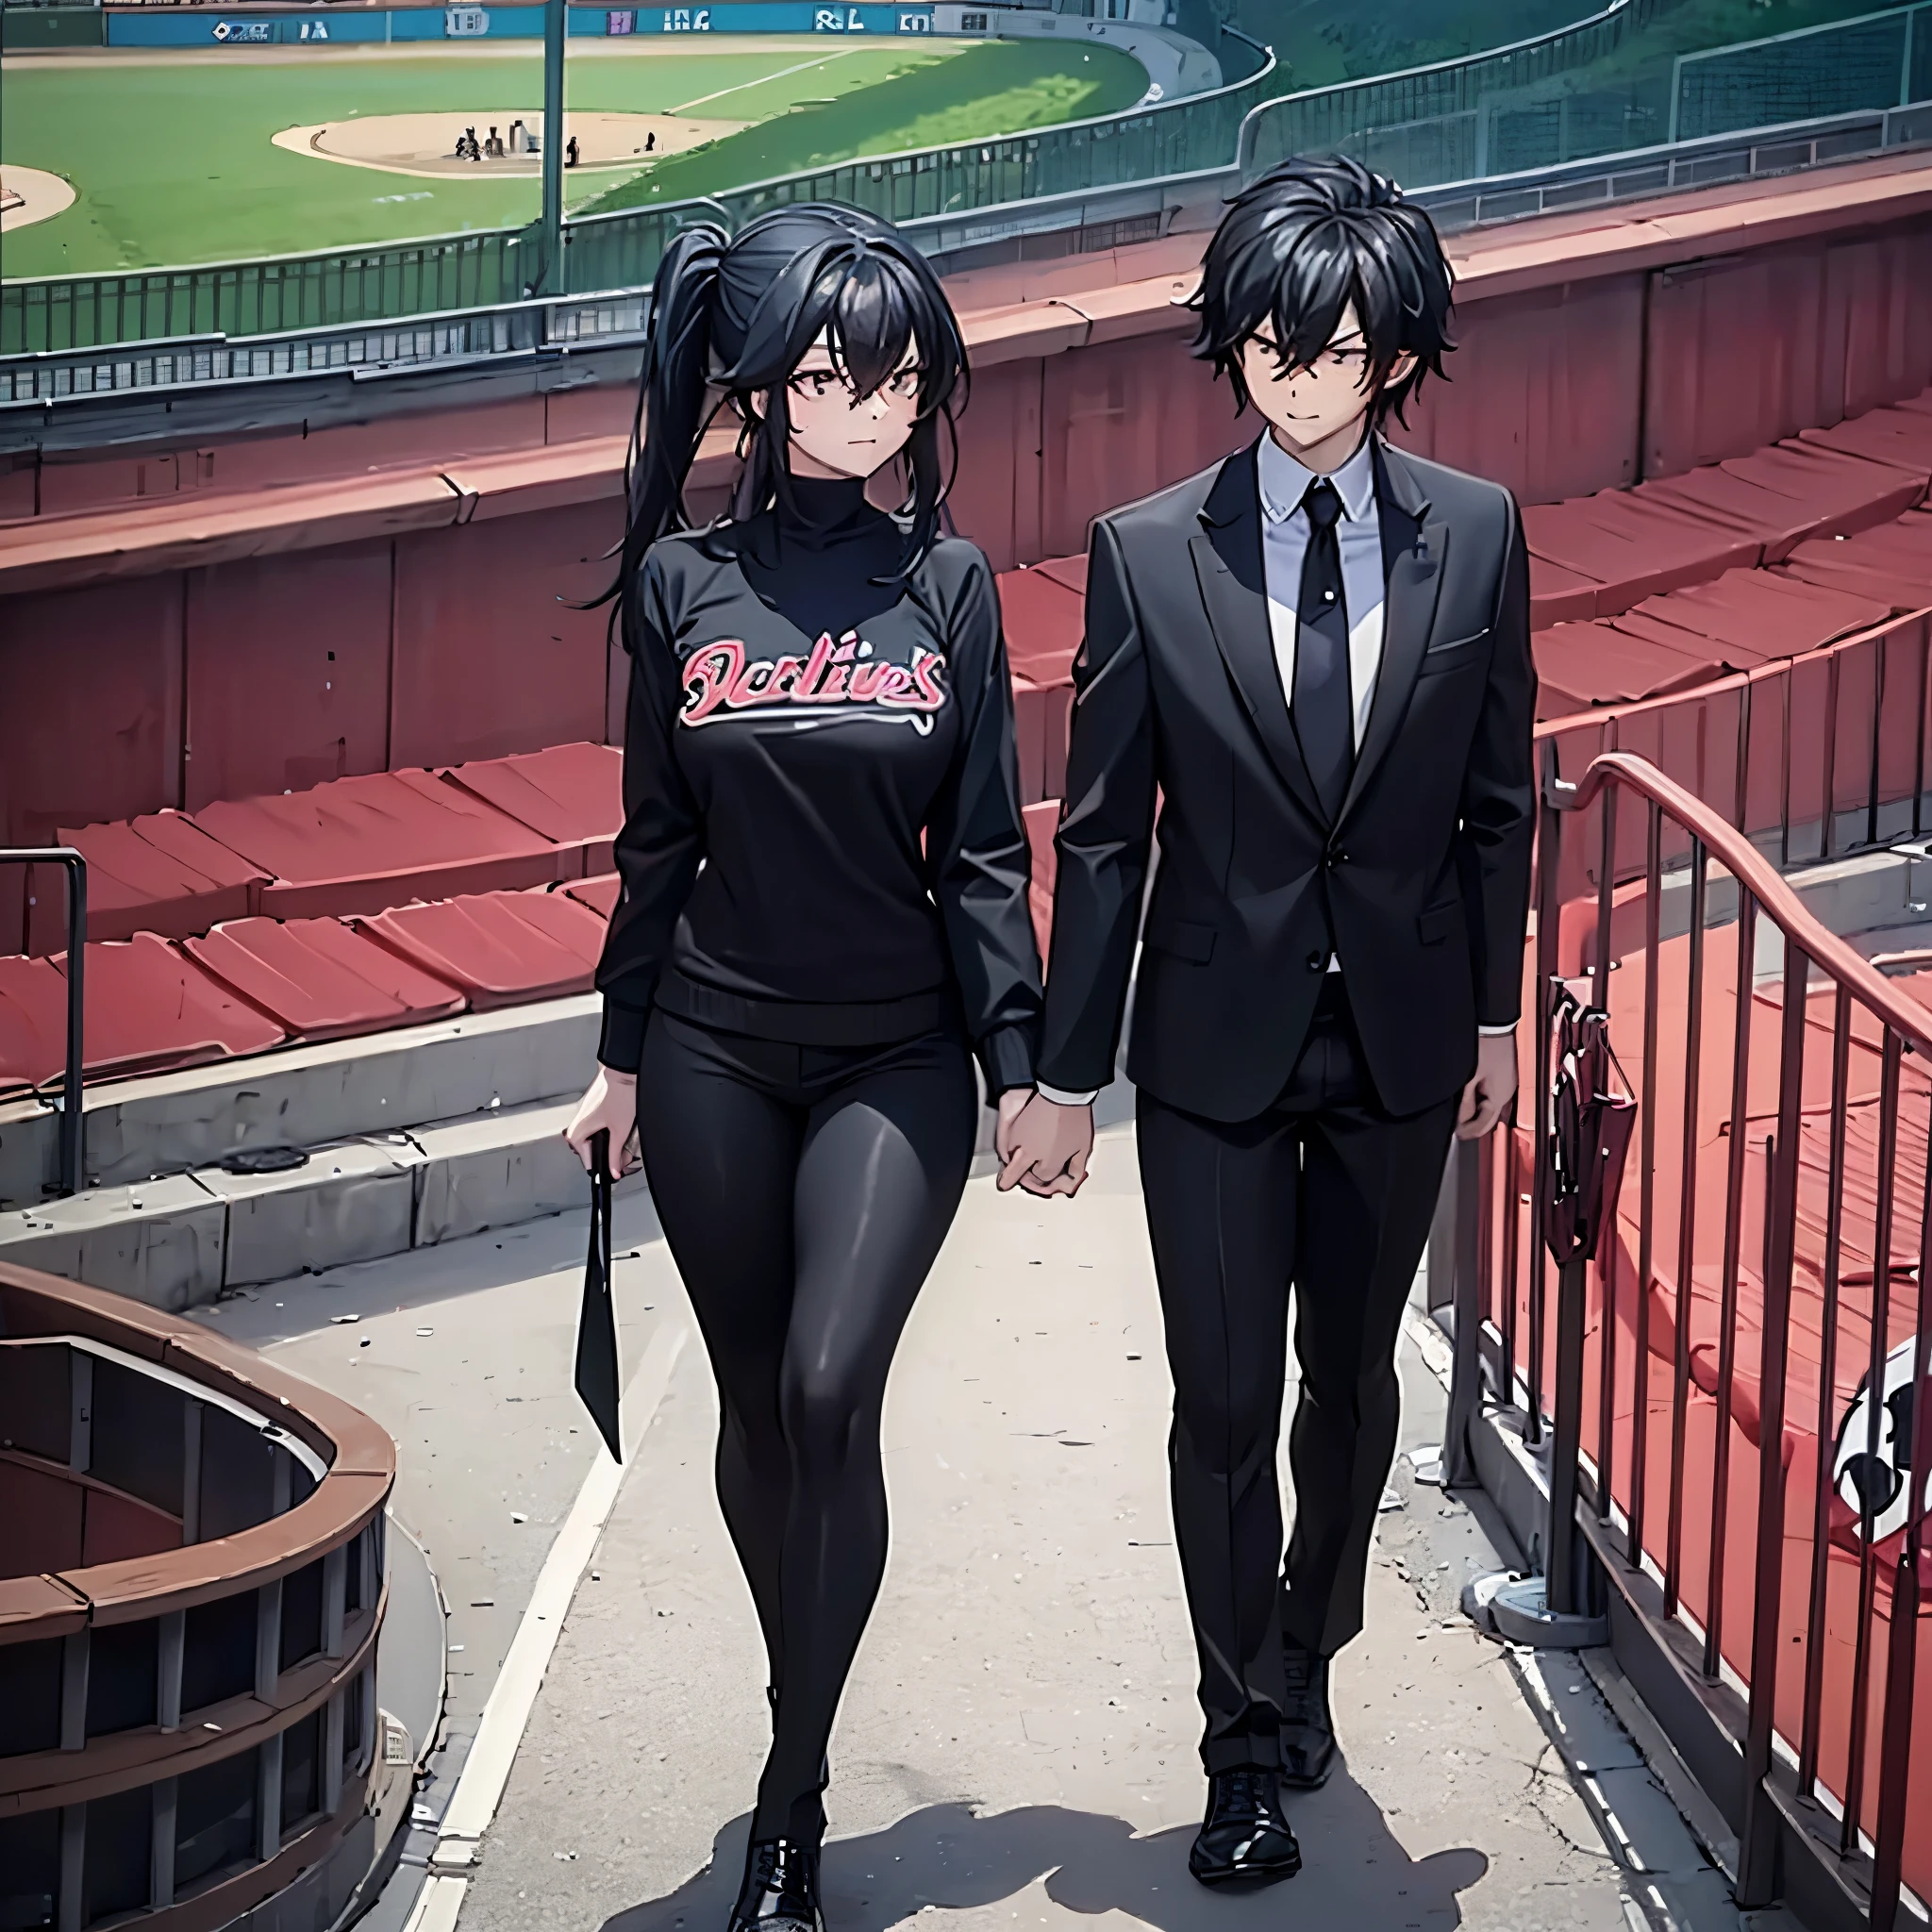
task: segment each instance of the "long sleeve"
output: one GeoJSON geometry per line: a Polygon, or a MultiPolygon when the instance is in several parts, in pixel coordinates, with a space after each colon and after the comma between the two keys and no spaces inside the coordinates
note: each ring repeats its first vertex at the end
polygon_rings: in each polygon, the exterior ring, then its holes
{"type": "Polygon", "coordinates": [[[1041,1003],[1041,972],[1028,906],[1030,854],[1020,806],[1012,697],[996,591],[985,560],[975,556],[958,585],[947,623],[949,655],[957,675],[970,676],[970,687],[955,686],[962,712],[961,741],[952,772],[932,809],[928,830],[933,887],[972,1038],[991,1094],[1032,1084],[1041,1003]]]}
{"type": "Polygon", "coordinates": [[[1143,643],[1117,536],[1105,520],[1095,524],[1091,545],[1083,646],[1074,667],[1075,689],[1064,808],[1057,837],[1058,873],[1040,1077],[1057,1090],[1076,1094],[1105,1088],[1112,1078],[1149,859],[1157,794],[1156,738],[1143,643]]]}
{"type": "Polygon", "coordinates": [[[659,573],[647,556],[636,605],[636,623],[626,641],[631,663],[623,771],[625,823],[615,842],[615,859],[622,885],[594,979],[606,1004],[598,1059],[614,1070],[634,1073],[641,1059],[645,1024],[677,919],[691,892],[703,853],[703,829],[697,807],[674,758],[673,737],[679,698],[659,573]]]}
{"type": "Polygon", "coordinates": [[[1460,803],[1466,881],[1476,896],[1469,924],[1478,1023],[1485,1029],[1507,1029],[1520,1015],[1524,936],[1526,927],[1536,813],[1533,731],[1537,680],[1531,653],[1528,560],[1519,510],[1508,499],[1506,547],[1495,615],[1489,681],[1469,757],[1460,803]]]}

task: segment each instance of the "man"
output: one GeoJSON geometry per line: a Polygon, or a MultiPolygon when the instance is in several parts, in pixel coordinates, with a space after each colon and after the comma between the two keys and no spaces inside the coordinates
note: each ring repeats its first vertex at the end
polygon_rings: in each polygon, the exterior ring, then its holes
{"type": "Polygon", "coordinates": [[[1378,433],[1446,352],[1452,275],[1427,215],[1357,163],[1339,159],[1277,167],[1235,200],[1206,253],[1195,348],[1267,422],[1264,436],[1213,469],[1095,523],[1062,824],[1039,1091],[1014,1124],[1001,1184],[1071,1194],[1087,1172],[1093,1093],[1112,1076],[1158,799],[1160,864],[1146,915],[1127,1073],[1137,1086],[1139,1157],[1176,1398],[1170,1454],[1176,1536],[1199,1651],[1209,1806],[1190,1863],[1203,1883],[1284,1878],[1300,1866],[1279,1787],[1319,1787],[1335,1756],[1328,1661],[1360,1628],[1369,1541],[1398,1430],[1395,1343],[1452,1137],[1487,1134],[1511,1098],[1534,809],[1527,564],[1519,515],[1506,490],[1396,451],[1378,433]],[[1302,1388],[1290,1437],[1297,1517],[1284,1569],[1276,1454],[1291,1283],[1302,1388]]]}

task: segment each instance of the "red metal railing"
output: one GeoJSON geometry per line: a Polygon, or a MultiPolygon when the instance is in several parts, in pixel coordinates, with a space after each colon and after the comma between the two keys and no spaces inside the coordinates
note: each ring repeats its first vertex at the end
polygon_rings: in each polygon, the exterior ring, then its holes
{"type": "MultiPolygon", "coordinates": [[[[1641,758],[1611,751],[1566,786],[1547,745],[1530,1008],[1539,1018],[1524,1095],[1548,1092],[1550,990],[1564,976],[1610,1015],[1610,1040],[1639,1087],[1637,1168],[1574,1308],[1554,1306],[1536,1216],[1544,1194],[1542,1135],[1513,1129],[1488,1145],[1481,1161],[1478,1295],[1491,1373],[1524,1409],[1524,1434],[1574,1457],[1584,1529],[1628,1607],[1642,1618],[1741,1755],[1740,1899],[1761,1904],[1772,1895],[1780,1833],[1795,1833],[1881,1932],[1896,1923],[1902,1887],[1932,1896],[1932,1784],[1910,1775],[1914,1728],[1932,1728],[1932,1699],[1917,1694],[1932,1404],[1909,1402],[1932,1354],[1932,1271],[1919,1266],[1932,1234],[1932,1012],[1819,923],[1744,829],[1641,758]],[[1559,1351],[1574,1366],[1547,1424],[1545,1393],[1559,1351]],[[1574,1373],[1585,1335],[1593,1341],[1595,1374],[1574,1373]],[[1890,1399],[1858,1403],[1860,1378],[1890,1399]]],[[[1853,765],[1872,839],[1888,816],[1916,829],[1923,788],[1926,665],[1923,627],[1910,636],[1909,734],[1891,745],[1883,703],[1885,641],[1872,639],[1870,754],[1853,765]]],[[[1734,816],[1750,830],[1752,698],[1776,679],[1742,680],[1734,816]]],[[[1792,796],[1792,676],[1780,708],[1780,799],[1792,796]]],[[[1829,851],[1840,774],[1822,770],[1817,818],[1829,851]]],[[[1843,649],[1826,681],[1841,693],[1853,651],[1843,649]]],[[[1552,1526],[1553,1578],[1568,1538],[1552,1526]]],[[[1841,709],[1816,741],[1834,744],[1841,709]]]]}

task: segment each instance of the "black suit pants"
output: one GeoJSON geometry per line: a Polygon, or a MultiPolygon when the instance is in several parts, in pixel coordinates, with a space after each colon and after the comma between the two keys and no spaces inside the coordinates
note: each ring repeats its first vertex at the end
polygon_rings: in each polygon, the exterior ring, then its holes
{"type": "Polygon", "coordinates": [[[1208,1771],[1279,1763],[1283,1638],[1330,1656],[1360,1630],[1370,1538],[1396,1443],[1400,1402],[1393,1357],[1403,1312],[1426,1239],[1456,1113],[1455,1097],[1404,1119],[1384,1112],[1370,1082],[1338,975],[1330,975],[1292,1075],[1277,1102],[1259,1118],[1228,1125],[1180,1111],[1142,1090],[1138,1100],[1139,1154],[1175,1397],[1170,1456],[1176,1539],[1199,1653],[1208,1771]],[[1291,1287],[1301,1385],[1289,1447],[1297,1511],[1284,1570],[1281,1496],[1276,1459],[1291,1287]]]}

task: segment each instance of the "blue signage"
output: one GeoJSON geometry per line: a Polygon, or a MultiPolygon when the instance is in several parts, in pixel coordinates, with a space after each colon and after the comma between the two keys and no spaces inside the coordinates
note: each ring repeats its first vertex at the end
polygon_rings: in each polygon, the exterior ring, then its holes
{"type": "MultiPolygon", "coordinates": [[[[417,42],[482,36],[497,39],[541,38],[544,8],[540,5],[484,6],[479,0],[446,0],[445,6],[389,9],[324,8],[251,15],[238,10],[210,19],[199,8],[108,9],[106,22],[108,45],[225,45],[417,42]]],[[[614,8],[572,5],[567,17],[572,38],[600,38],[655,34],[931,34],[935,9],[928,4],[893,5],[875,0],[721,0],[717,3],[614,8]]]]}

